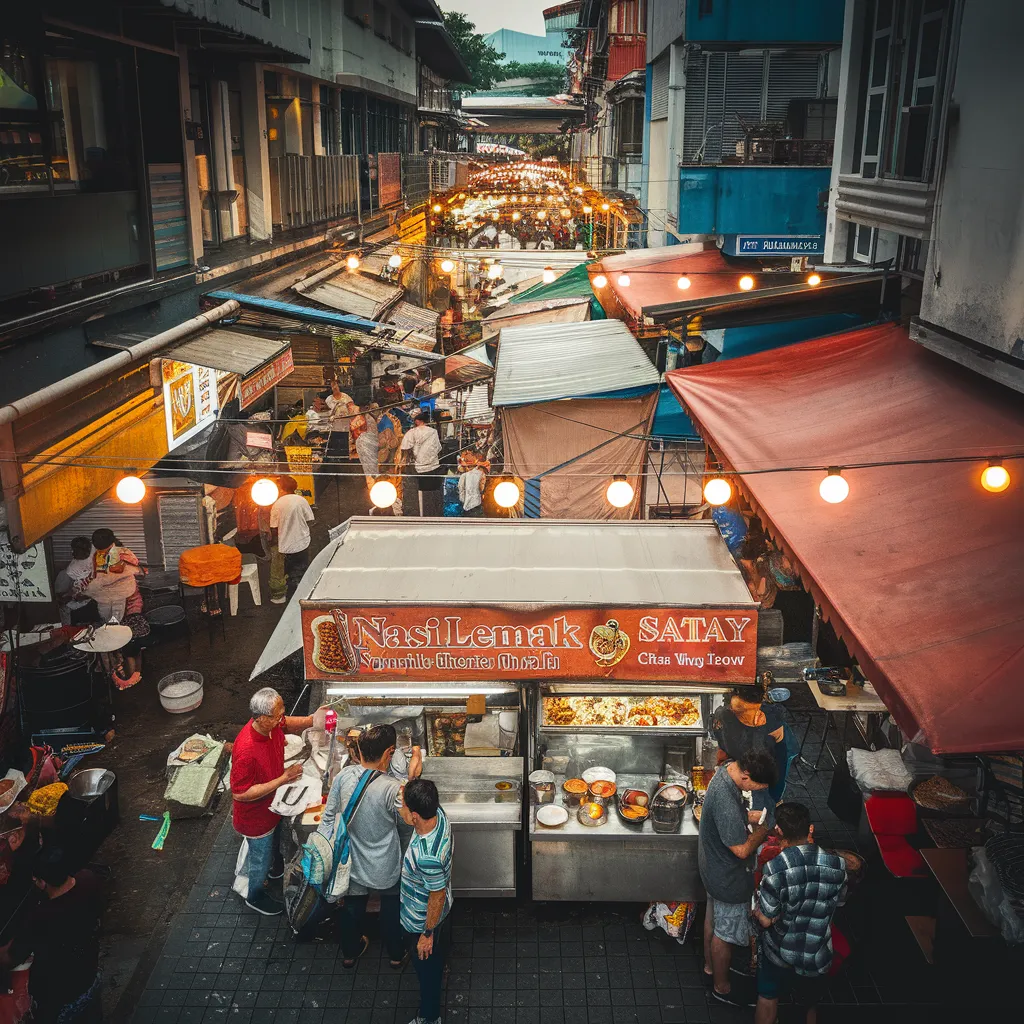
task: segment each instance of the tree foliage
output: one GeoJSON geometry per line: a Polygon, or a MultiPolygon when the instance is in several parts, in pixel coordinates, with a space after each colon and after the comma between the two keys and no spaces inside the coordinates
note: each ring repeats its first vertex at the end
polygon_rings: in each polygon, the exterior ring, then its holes
{"type": "Polygon", "coordinates": [[[504,65],[504,80],[521,79],[531,79],[536,83],[524,88],[524,95],[547,96],[556,95],[564,91],[566,86],[567,67],[550,62],[533,62],[527,63],[509,62],[504,65]]]}
{"type": "Polygon", "coordinates": [[[475,31],[475,24],[460,13],[443,11],[442,13],[446,29],[458,48],[470,73],[470,83],[474,90],[487,90],[507,75],[501,62],[505,55],[486,42],[481,34],[475,31]]]}

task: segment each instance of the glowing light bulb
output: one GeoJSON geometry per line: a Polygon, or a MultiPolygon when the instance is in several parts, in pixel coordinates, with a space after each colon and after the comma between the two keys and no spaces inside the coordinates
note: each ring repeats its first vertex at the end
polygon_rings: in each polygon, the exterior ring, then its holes
{"type": "Polygon", "coordinates": [[[443,259],[440,264],[440,268],[444,274],[451,274],[455,268],[455,263],[450,259],[443,259]]]}
{"type": "Polygon", "coordinates": [[[397,489],[393,483],[387,479],[379,479],[374,483],[369,492],[371,501],[377,508],[385,509],[393,506],[397,499],[397,489]]]}
{"type": "Polygon", "coordinates": [[[136,475],[132,474],[125,476],[119,480],[116,486],[116,495],[120,501],[126,504],[137,504],[143,500],[146,492],[146,484],[136,475]]]}
{"type": "Polygon", "coordinates": [[[442,206],[439,204],[433,204],[432,211],[436,214],[442,213],[442,206]]]}
{"type": "Polygon", "coordinates": [[[539,210],[536,215],[537,220],[544,220],[547,215],[545,210],[539,210]]]}
{"type": "Polygon", "coordinates": [[[388,262],[389,266],[394,269],[398,269],[401,265],[402,261],[401,257],[397,254],[394,254],[389,257],[388,262]]]}
{"type": "Polygon", "coordinates": [[[729,481],[721,477],[716,477],[707,481],[703,489],[703,495],[705,499],[710,505],[719,506],[726,504],[730,499],[732,495],[732,486],[729,481]]]}
{"type": "Polygon", "coordinates": [[[837,504],[845,500],[850,492],[849,484],[842,475],[840,469],[834,467],[829,469],[826,476],[819,485],[819,493],[822,499],[829,503],[837,504]]]}
{"type": "Polygon", "coordinates": [[[501,265],[497,263],[495,263],[488,268],[488,278],[492,280],[496,280],[502,277],[503,269],[501,265]]]}
{"type": "Polygon", "coordinates": [[[519,211],[514,211],[511,216],[513,222],[517,222],[521,219],[521,215],[519,211]]]}
{"type": "Polygon", "coordinates": [[[621,273],[617,279],[617,284],[621,287],[625,288],[630,286],[631,281],[630,276],[626,273],[621,273]]]}
{"type": "Polygon", "coordinates": [[[354,255],[350,255],[346,260],[346,266],[350,271],[354,271],[358,269],[360,265],[360,260],[358,256],[354,255]]]}
{"type": "Polygon", "coordinates": [[[1010,482],[1010,475],[1000,460],[991,460],[981,474],[981,483],[984,489],[992,493],[998,493],[1007,489],[1010,482]]]}
{"type": "Polygon", "coordinates": [[[821,282],[821,276],[815,273],[810,275],[807,279],[807,284],[812,287],[819,285],[821,282]]]}
{"type": "Polygon", "coordinates": [[[499,507],[507,509],[512,508],[519,502],[520,496],[520,489],[517,483],[511,478],[503,478],[496,486],[494,492],[494,498],[495,502],[499,507]]]}
{"type": "Polygon", "coordinates": [[[589,205],[583,205],[582,212],[586,215],[590,215],[593,211],[593,207],[589,205]]]}
{"type": "Polygon", "coordinates": [[[545,284],[550,284],[554,282],[557,277],[553,268],[549,266],[550,267],[545,267],[542,273],[542,282],[545,284]]]}
{"type": "Polygon", "coordinates": [[[608,282],[607,277],[603,274],[598,274],[593,278],[592,283],[595,288],[601,289],[607,286],[608,282]]]}
{"type": "Polygon", "coordinates": [[[608,212],[610,209],[610,205],[607,203],[602,203],[600,208],[602,212],[608,212]]]}
{"type": "Polygon", "coordinates": [[[688,290],[691,286],[691,280],[687,276],[683,275],[678,278],[677,283],[677,287],[681,290],[688,290]]]}
{"type": "Polygon", "coordinates": [[[254,503],[262,507],[266,507],[274,504],[279,495],[279,490],[278,486],[274,480],[267,478],[260,478],[253,483],[251,491],[251,496],[254,503]]]}
{"type": "Polygon", "coordinates": [[[753,289],[755,282],[753,277],[749,275],[743,275],[738,282],[740,290],[748,291],[753,289]]]}
{"type": "Polygon", "coordinates": [[[499,213],[496,211],[491,214],[491,217],[492,221],[498,221],[500,217],[499,213]]]}
{"type": "Polygon", "coordinates": [[[615,476],[606,491],[607,500],[614,508],[623,508],[629,505],[633,500],[635,492],[633,487],[624,476],[615,476]]]}

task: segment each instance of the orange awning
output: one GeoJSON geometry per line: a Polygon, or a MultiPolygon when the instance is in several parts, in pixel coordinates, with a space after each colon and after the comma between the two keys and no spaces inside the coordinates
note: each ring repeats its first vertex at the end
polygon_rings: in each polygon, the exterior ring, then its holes
{"type": "Polygon", "coordinates": [[[803,580],[907,734],[941,754],[1024,749],[1024,703],[1020,698],[1024,663],[1024,459],[1006,462],[1012,478],[1008,491],[992,495],[980,487],[980,473],[993,453],[1024,453],[1024,410],[1019,396],[911,342],[903,326],[882,325],[793,345],[787,349],[671,372],[667,381],[722,463],[739,471],[808,466],[852,466],[896,460],[965,459],[969,461],[846,469],[850,495],[841,505],[827,505],[817,494],[822,471],[742,474],[740,484],[773,536],[799,567],[803,580]]]}

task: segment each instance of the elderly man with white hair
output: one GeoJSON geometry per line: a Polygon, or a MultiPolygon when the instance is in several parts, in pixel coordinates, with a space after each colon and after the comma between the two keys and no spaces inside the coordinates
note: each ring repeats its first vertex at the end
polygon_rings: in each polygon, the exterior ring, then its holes
{"type": "Polygon", "coordinates": [[[277,789],[298,779],[302,773],[302,766],[296,763],[284,768],[285,733],[298,733],[312,726],[312,716],[296,717],[286,716],[283,698],[270,686],[256,691],[250,701],[251,719],[238,734],[233,747],[230,780],[233,802],[233,825],[247,847],[240,873],[247,881],[242,896],[247,906],[268,917],[283,913],[283,904],[269,895],[265,888],[266,879],[282,877],[279,831],[282,818],[269,809],[277,789]]]}

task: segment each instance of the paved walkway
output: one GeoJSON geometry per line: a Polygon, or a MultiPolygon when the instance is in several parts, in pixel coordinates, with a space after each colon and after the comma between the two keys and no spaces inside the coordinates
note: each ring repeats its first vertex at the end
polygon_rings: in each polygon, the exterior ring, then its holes
{"type": "MultiPolygon", "coordinates": [[[[699,933],[682,947],[659,932],[646,932],[639,921],[643,907],[633,904],[536,904],[526,900],[460,900],[455,903],[445,1019],[450,1024],[660,1024],[750,1022],[752,1010],[735,1010],[709,999],[703,986],[699,933]]],[[[173,924],[133,1017],[134,1024],[403,1024],[415,1017],[418,984],[411,966],[400,974],[391,970],[376,937],[355,970],[344,971],[331,935],[296,944],[284,918],[263,918],[247,910],[230,888],[238,841],[226,822],[202,871],[173,924]]],[[[821,1022],[916,1020],[919,1012],[940,1020],[940,1002],[960,1019],[971,1019],[984,1001],[989,1008],[1006,1005],[965,971],[960,979],[926,965],[902,916],[908,912],[906,890],[895,888],[883,871],[870,869],[866,880],[837,919],[854,944],[854,956],[831,983],[828,1000],[818,1013],[821,1022]]],[[[857,837],[826,806],[831,773],[803,771],[796,776],[787,795],[811,806],[819,843],[854,849],[857,837]]],[[[780,1021],[799,1020],[795,1007],[781,1007],[780,1021]]],[[[934,894],[918,890],[921,899],[934,903],[934,894]]]]}

